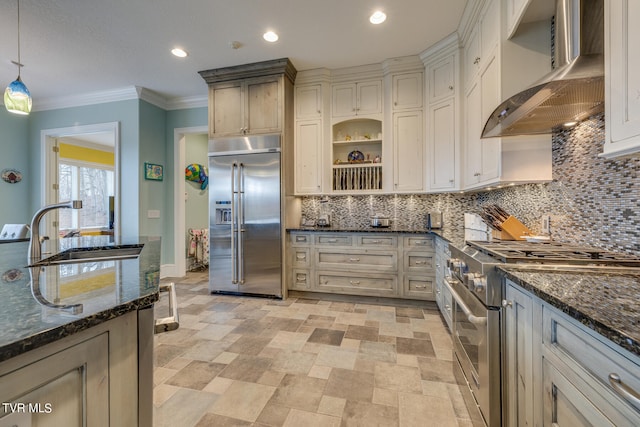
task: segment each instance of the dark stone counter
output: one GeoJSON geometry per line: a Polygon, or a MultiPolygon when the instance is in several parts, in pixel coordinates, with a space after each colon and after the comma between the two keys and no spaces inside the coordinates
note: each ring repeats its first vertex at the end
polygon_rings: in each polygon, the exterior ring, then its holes
{"type": "Polygon", "coordinates": [[[528,265],[504,265],[497,268],[504,276],[549,304],[567,314],[598,333],[640,357],[640,269],[622,269],[608,268],[536,266],[528,265]]]}
{"type": "MultiPolygon", "coordinates": [[[[160,269],[160,238],[123,239],[116,244],[109,242],[110,236],[89,236],[46,242],[43,251],[57,252],[76,247],[93,247],[144,244],[139,257],[125,260],[102,260],[98,262],[79,262],[27,268],[28,241],[0,245],[0,362],[127,313],[152,304],[158,300],[160,269]],[[49,303],[64,306],[82,304],[81,313],[49,307],[38,300],[39,295],[49,303]]],[[[51,255],[43,253],[43,258],[51,255]]]]}
{"type": "Polygon", "coordinates": [[[326,232],[355,233],[387,233],[410,234],[429,234],[441,237],[449,242],[462,246],[464,245],[464,240],[463,236],[448,229],[431,229],[431,230],[424,228],[406,228],[393,226],[391,227],[378,227],[356,228],[321,227],[307,227],[287,228],[286,232],[315,232],[319,233],[326,232]]]}

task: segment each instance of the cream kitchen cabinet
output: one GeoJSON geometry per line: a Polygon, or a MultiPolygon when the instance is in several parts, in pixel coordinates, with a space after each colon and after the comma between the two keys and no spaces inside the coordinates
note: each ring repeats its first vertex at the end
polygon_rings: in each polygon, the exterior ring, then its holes
{"type": "Polygon", "coordinates": [[[332,85],[332,116],[340,118],[346,117],[365,116],[374,116],[382,114],[383,96],[381,79],[371,80],[353,83],[342,83],[332,85]]]}
{"type": "Polygon", "coordinates": [[[436,258],[435,263],[435,278],[436,282],[435,286],[436,292],[436,302],[441,313],[450,331],[451,331],[452,321],[452,297],[446,286],[444,286],[444,280],[447,280],[448,274],[446,262],[450,257],[449,243],[444,239],[440,237],[435,237],[435,254],[436,258]]]}
{"type": "Polygon", "coordinates": [[[415,111],[409,111],[393,113],[393,145],[394,177],[393,192],[418,192],[424,190],[424,153],[423,120],[423,110],[417,110],[415,111]]]}
{"type": "Polygon", "coordinates": [[[480,135],[483,128],[485,118],[489,116],[493,110],[500,102],[499,89],[499,74],[497,68],[497,57],[493,55],[472,85],[466,94],[466,128],[465,173],[465,188],[495,181],[500,175],[500,160],[501,140],[497,138],[481,139],[480,135]]]}
{"type": "Polygon", "coordinates": [[[505,365],[506,374],[504,378],[508,392],[505,397],[507,426],[534,426],[534,403],[536,399],[534,375],[534,347],[539,353],[540,349],[540,338],[537,332],[539,328],[535,327],[534,318],[539,321],[539,317],[534,314],[539,306],[534,305],[533,297],[513,284],[507,284],[505,291],[504,311],[505,339],[505,365]]]}
{"type": "Polygon", "coordinates": [[[295,139],[294,149],[295,169],[295,193],[301,195],[322,194],[322,173],[324,168],[323,157],[323,121],[318,119],[316,120],[296,120],[295,139]]]}
{"type": "Polygon", "coordinates": [[[431,192],[445,192],[459,190],[460,180],[459,176],[461,159],[460,140],[460,93],[458,89],[460,76],[459,67],[459,41],[456,33],[446,39],[439,45],[435,46],[433,50],[425,52],[422,56],[427,75],[427,97],[428,105],[426,117],[427,145],[427,189],[431,192]]]}
{"type": "Polygon", "coordinates": [[[552,156],[551,135],[541,135],[482,139],[481,135],[486,121],[502,100],[522,90],[551,71],[548,51],[550,32],[550,21],[541,21],[528,24],[528,29],[507,40],[499,0],[486,0],[469,30],[464,35],[463,71],[465,76],[463,133],[462,150],[463,190],[473,190],[509,184],[550,181],[552,156]],[[540,49],[531,49],[536,45],[540,49]]]}
{"type": "Polygon", "coordinates": [[[640,44],[640,27],[636,19],[640,14],[640,5],[639,1],[621,0],[606,0],[605,5],[605,118],[606,124],[605,129],[606,137],[602,157],[612,158],[640,153],[640,57],[637,52],[640,44]]]}
{"type": "Polygon", "coordinates": [[[210,121],[209,126],[211,138],[225,136],[267,133],[277,132],[281,131],[283,101],[281,97],[281,80],[277,77],[260,77],[251,79],[213,84],[209,87],[209,103],[210,121]]]}
{"type": "Polygon", "coordinates": [[[421,109],[423,106],[423,81],[424,77],[422,72],[414,72],[412,73],[408,73],[394,74],[392,77],[392,107],[393,111],[421,109]]]}
{"type": "Polygon", "coordinates": [[[430,300],[435,301],[436,296],[435,269],[435,248],[434,237],[429,235],[407,234],[388,232],[382,233],[358,232],[309,232],[308,231],[289,231],[287,250],[287,286],[290,291],[317,292],[382,297],[430,300]]]}
{"type": "Polygon", "coordinates": [[[323,91],[322,84],[309,84],[307,85],[296,85],[295,96],[295,116],[296,120],[322,119],[323,115],[324,106],[323,97],[323,91]]]}

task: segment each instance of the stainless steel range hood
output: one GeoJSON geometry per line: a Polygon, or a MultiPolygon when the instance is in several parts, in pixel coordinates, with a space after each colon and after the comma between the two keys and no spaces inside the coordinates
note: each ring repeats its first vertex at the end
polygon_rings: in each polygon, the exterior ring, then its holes
{"type": "Polygon", "coordinates": [[[498,106],[488,119],[481,138],[505,136],[545,134],[567,122],[579,121],[604,110],[604,0],[557,0],[555,20],[555,70],[525,90],[511,97],[498,106]]]}

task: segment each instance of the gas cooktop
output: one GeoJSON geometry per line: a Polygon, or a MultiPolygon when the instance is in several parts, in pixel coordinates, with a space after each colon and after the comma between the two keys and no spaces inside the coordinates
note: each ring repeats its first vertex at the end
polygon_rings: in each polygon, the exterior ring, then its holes
{"type": "Polygon", "coordinates": [[[619,266],[640,267],[640,258],[632,255],[607,251],[602,249],[554,242],[543,242],[503,241],[496,242],[474,241],[466,241],[468,245],[504,263],[554,263],[619,266]]]}

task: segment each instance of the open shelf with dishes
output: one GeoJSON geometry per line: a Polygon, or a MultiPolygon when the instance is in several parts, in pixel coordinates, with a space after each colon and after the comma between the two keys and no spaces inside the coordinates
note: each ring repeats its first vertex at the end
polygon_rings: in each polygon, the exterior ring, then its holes
{"type": "Polygon", "coordinates": [[[382,121],[372,119],[351,119],[334,124],[332,131],[332,156],[333,160],[332,173],[332,191],[369,191],[382,189],[382,121]]]}

